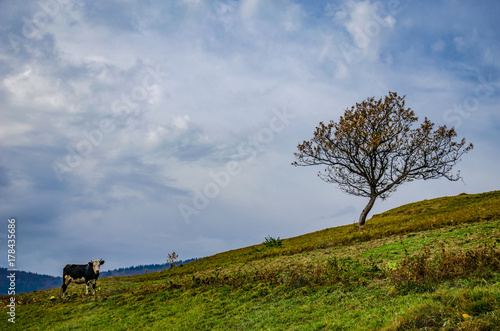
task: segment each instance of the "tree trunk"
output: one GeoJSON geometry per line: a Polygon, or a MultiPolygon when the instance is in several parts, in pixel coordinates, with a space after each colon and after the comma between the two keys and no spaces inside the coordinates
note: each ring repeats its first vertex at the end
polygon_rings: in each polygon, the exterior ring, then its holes
{"type": "Polygon", "coordinates": [[[374,204],[377,197],[376,195],[371,195],[369,202],[363,210],[361,214],[359,219],[358,226],[362,226],[364,225],[368,214],[372,208],[374,204]]]}

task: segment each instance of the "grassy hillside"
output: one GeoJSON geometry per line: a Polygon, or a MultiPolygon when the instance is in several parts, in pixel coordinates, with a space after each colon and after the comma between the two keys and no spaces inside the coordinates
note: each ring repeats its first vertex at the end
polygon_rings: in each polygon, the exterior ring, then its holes
{"type": "MultiPolygon", "coordinates": [[[[222,253],[169,270],[136,276],[107,278],[98,281],[99,290],[96,296],[85,296],[83,285],[70,285],[67,298],[61,300],[59,288],[16,295],[16,325],[17,329],[50,330],[150,329],[155,330],[235,329],[304,330],[409,330],[413,329],[442,330],[496,330],[500,322],[500,191],[481,194],[439,198],[406,205],[372,217],[361,231],[351,224],[283,240],[283,247],[267,247],[261,244],[222,253]]],[[[2,314],[0,328],[9,327],[7,311],[8,296],[0,299],[2,314]]]]}

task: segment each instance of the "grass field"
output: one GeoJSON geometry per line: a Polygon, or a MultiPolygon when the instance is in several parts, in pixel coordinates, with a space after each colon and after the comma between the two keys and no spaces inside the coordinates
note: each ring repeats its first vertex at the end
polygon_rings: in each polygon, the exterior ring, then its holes
{"type": "MultiPolygon", "coordinates": [[[[198,330],[202,329],[231,330],[498,330],[500,323],[500,211],[500,191],[481,194],[439,198],[406,205],[372,217],[361,231],[352,225],[337,227],[284,240],[281,247],[271,247],[261,244],[221,253],[169,270],[137,276],[105,278],[98,281],[99,290],[95,296],[84,296],[84,285],[69,285],[67,299],[60,298],[60,288],[16,295],[16,329],[45,330],[198,330]]],[[[8,295],[0,299],[3,317],[0,321],[1,330],[14,326],[7,320],[8,295]]]]}

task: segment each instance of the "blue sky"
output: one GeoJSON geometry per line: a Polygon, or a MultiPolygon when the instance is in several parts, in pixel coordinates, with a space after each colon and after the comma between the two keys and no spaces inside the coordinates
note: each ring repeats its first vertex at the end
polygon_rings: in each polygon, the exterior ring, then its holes
{"type": "Polygon", "coordinates": [[[337,120],[346,109],[370,96],[381,97],[391,90],[406,96],[406,104],[422,119],[426,116],[437,125],[455,126],[460,137],[465,137],[476,146],[457,167],[465,180],[451,183],[445,179],[415,182],[402,186],[386,201],[377,201],[371,215],[413,201],[448,195],[498,190],[500,69],[499,1],[262,1],[110,1],[45,0],[39,1],[0,1],[0,213],[4,219],[1,239],[4,246],[8,217],[18,218],[17,259],[19,269],[59,276],[65,264],[104,258],[109,269],[133,265],[166,262],[167,254],[175,250],[181,259],[204,256],[262,242],[267,235],[284,238],[356,221],[367,200],[343,194],[336,186],[321,181],[316,175],[320,168],[296,168],[290,165],[298,143],[310,139],[319,121],[337,120]]]}

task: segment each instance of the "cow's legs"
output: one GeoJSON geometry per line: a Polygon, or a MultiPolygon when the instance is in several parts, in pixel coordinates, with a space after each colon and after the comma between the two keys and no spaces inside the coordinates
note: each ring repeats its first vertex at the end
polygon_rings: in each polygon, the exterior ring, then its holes
{"type": "Polygon", "coordinates": [[[87,285],[87,290],[86,294],[88,294],[88,289],[89,291],[90,286],[92,286],[92,295],[95,295],[96,281],[94,280],[90,280],[86,283],[87,285]]]}
{"type": "Polygon", "coordinates": [[[89,287],[89,282],[87,282],[86,285],[86,295],[88,295],[89,287]]]}
{"type": "Polygon", "coordinates": [[[65,296],[65,292],[67,288],[71,281],[69,281],[67,282],[65,278],[63,278],[63,282],[61,290],[62,295],[63,299],[65,296]]]}

